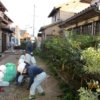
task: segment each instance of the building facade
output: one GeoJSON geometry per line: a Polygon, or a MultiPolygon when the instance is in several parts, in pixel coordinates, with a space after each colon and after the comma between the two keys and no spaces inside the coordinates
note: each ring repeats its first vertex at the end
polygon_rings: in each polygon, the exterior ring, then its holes
{"type": "Polygon", "coordinates": [[[10,29],[10,25],[14,22],[5,14],[5,11],[8,11],[4,5],[3,5],[1,1],[0,2],[0,52],[5,52],[3,51],[7,50],[8,43],[11,39],[12,33],[14,32],[10,29]]]}
{"type": "Polygon", "coordinates": [[[51,20],[51,24],[44,26],[41,27],[39,31],[40,32],[42,32],[42,39],[46,39],[51,36],[54,35],[59,35],[59,31],[62,29],[58,26],[67,19],[68,19],[73,16],[80,12],[82,10],[90,6],[90,4],[88,3],[84,3],[79,1],[81,0],[72,0],[70,1],[65,3],[58,6],[56,6],[53,8],[48,16],[50,18],[51,16],[52,22],[51,20]]]}

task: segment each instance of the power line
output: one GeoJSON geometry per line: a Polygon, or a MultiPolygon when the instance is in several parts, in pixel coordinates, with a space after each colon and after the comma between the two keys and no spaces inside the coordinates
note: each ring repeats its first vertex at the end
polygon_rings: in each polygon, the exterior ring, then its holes
{"type": "Polygon", "coordinates": [[[78,1],[73,9],[68,16],[68,18],[69,18],[71,14],[74,10],[78,4],[80,2],[78,1]]]}

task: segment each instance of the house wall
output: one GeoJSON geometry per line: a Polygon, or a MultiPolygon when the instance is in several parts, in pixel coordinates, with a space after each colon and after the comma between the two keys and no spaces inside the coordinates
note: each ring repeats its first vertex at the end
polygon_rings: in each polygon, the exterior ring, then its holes
{"type": "Polygon", "coordinates": [[[78,22],[78,26],[80,26],[86,23],[89,23],[99,20],[99,19],[98,15],[97,17],[92,18],[85,21],[83,21],[79,23],[78,22]]]}
{"type": "Polygon", "coordinates": [[[45,31],[42,31],[42,40],[45,40],[46,38],[45,31]]]}
{"type": "Polygon", "coordinates": [[[2,52],[2,31],[0,31],[0,52],[2,52]]]}
{"type": "Polygon", "coordinates": [[[75,14],[71,12],[67,12],[60,9],[60,19],[65,20],[69,18],[75,14]]]}
{"type": "Polygon", "coordinates": [[[58,23],[57,25],[52,26],[45,29],[45,40],[48,34],[49,35],[55,35],[53,34],[57,35],[58,34],[58,30],[61,28],[58,27],[58,23]]]}
{"type": "Polygon", "coordinates": [[[91,5],[95,4],[95,2],[100,2],[99,0],[92,0],[91,3],[91,5]]]}
{"type": "Polygon", "coordinates": [[[74,15],[74,13],[70,12],[62,11],[64,10],[59,10],[58,12],[53,15],[55,16],[52,16],[52,23],[54,23],[60,20],[65,20],[74,15]]]}
{"type": "Polygon", "coordinates": [[[58,10],[58,12],[53,15],[55,16],[52,16],[52,23],[59,21],[60,17],[60,12],[58,10]]]}
{"type": "Polygon", "coordinates": [[[87,20],[85,20],[81,22],[77,23],[77,26],[76,24],[70,25],[69,26],[64,29],[66,29],[75,28],[73,27],[84,25],[84,24],[93,22],[99,20],[99,17],[98,16],[87,20]]]}
{"type": "Polygon", "coordinates": [[[59,30],[61,29],[57,26],[60,24],[55,24],[57,25],[54,25],[43,30],[42,31],[42,40],[44,40],[48,37],[46,36],[55,35],[53,34],[57,35],[59,30]]]}

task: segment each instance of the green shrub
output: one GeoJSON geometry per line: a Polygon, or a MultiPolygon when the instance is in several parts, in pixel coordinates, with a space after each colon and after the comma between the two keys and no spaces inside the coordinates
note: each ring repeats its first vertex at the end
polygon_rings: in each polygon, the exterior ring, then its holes
{"type": "Polygon", "coordinates": [[[70,93],[66,93],[66,94],[63,98],[62,100],[74,100],[74,96],[70,93]]]}
{"type": "Polygon", "coordinates": [[[21,47],[24,51],[26,48],[26,44],[27,46],[28,41],[21,41],[21,47]]]}
{"type": "MultiPolygon", "coordinates": [[[[21,41],[21,46],[20,44],[21,49],[25,50],[26,48],[26,46],[29,41],[21,41]]],[[[37,49],[36,48],[36,42],[34,42],[33,46],[33,50],[37,49]]]]}

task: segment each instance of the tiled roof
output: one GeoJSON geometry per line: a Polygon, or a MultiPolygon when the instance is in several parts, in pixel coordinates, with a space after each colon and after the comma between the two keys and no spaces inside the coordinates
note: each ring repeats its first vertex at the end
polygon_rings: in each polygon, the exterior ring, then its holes
{"type": "Polygon", "coordinates": [[[0,6],[4,7],[5,10],[8,11],[7,9],[1,1],[0,2],[0,6]]]}
{"type": "Polygon", "coordinates": [[[9,21],[13,23],[13,21],[9,18],[7,14],[4,13],[4,14],[8,19],[9,21]]]}
{"type": "Polygon", "coordinates": [[[53,26],[62,22],[61,19],[60,21],[47,25],[40,28],[39,32],[40,32],[45,29],[49,27],[53,26]]]}
{"type": "Polygon", "coordinates": [[[77,13],[90,6],[90,4],[88,3],[83,3],[79,1],[81,0],[69,0],[69,1],[65,3],[58,6],[55,6],[51,12],[50,13],[48,17],[52,17],[55,13],[56,15],[57,10],[58,12],[60,8],[60,11],[63,11],[73,13],[77,13]]]}
{"type": "Polygon", "coordinates": [[[91,3],[92,0],[80,0],[80,2],[87,3],[91,3]]]}
{"type": "Polygon", "coordinates": [[[55,8],[55,6],[48,16],[48,19],[50,17],[58,11],[59,11],[60,7],[59,8],[55,8]]]}
{"type": "MultiPolygon", "coordinates": [[[[73,20],[76,20],[74,19],[78,18],[83,15],[88,14],[88,12],[93,11],[96,7],[96,5],[91,5],[91,6],[83,10],[75,15],[64,21],[58,26],[61,27],[66,24],[73,20]]],[[[92,17],[92,16],[91,15],[91,17],[92,17]]],[[[84,19],[85,19],[85,18],[84,17],[84,19]]]]}
{"type": "MultiPolygon", "coordinates": [[[[49,17],[50,17],[59,10],[62,6],[66,6],[67,3],[70,3],[68,2],[64,3],[54,7],[48,16],[49,17]]],[[[71,2],[72,1],[74,0],[69,1],[71,2]]]]}

